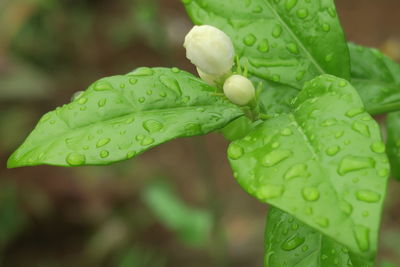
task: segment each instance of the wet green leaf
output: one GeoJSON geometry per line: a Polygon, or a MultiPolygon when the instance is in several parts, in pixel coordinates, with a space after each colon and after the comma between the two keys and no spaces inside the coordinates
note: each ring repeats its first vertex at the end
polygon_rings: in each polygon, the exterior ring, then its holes
{"type": "Polygon", "coordinates": [[[368,112],[372,114],[378,114],[400,110],[400,65],[395,62],[380,52],[376,49],[364,47],[349,43],[349,47],[351,58],[351,68],[352,84],[358,91],[365,105],[368,112]]]}
{"type": "Polygon", "coordinates": [[[222,97],[214,95],[214,88],[209,86],[189,73],[177,69],[155,68],[141,68],[129,74],[101,79],[93,84],[72,102],[44,115],[34,130],[19,149],[11,156],[8,162],[8,167],[14,167],[44,164],[64,166],[99,165],[104,165],[131,158],[136,155],[155,146],[177,137],[184,137],[205,134],[223,127],[231,121],[243,114],[240,108],[230,103],[222,97]]]}
{"type": "Polygon", "coordinates": [[[246,1],[238,0],[217,1],[211,0],[183,0],[187,11],[195,24],[206,24],[218,27],[230,36],[234,44],[237,54],[242,60],[242,64],[248,67],[249,72],[264,79],[289,85],[301,89],[305,82],[319,75],[326,73],[345,78],[350,78],[349,55],[343,32],[339,22],[333,0],[287,1],[261,0],[246,1]]]}
{"type": "Polygon", "coordinates": [[[366,258],[374,256],[375,252],[382,205],[386,192],[386,186],[389,167],[378,125],[365,110],[361,100],[356,91],[347,81],[328,75],[323,75],[307,83],[294,102],[295,111],[291,114],[284,114],[264,122],[246,137],[231,144],[228,150],[228,156],[236,178],[245,191],[262,201],[275,206],[293,215],[300,220],[366,258]]]}
{"type": "Polygon", "coordinates": [[[368,267],[374,266],[372,262],[358,261],[353,258],[347,248],[328,237],[323,235],[292,216],[272,206],[269,211],[265,236],[265,266],[272,267],[284,266],[297,267],[323,267],[327,266],[368,267]]]}

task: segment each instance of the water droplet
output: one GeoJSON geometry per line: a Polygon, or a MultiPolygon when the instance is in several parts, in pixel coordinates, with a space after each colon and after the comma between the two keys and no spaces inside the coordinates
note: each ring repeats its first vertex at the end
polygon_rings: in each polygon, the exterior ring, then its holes
{"type": "Polygon", "coordinates": [[[236,160],[242,157],[244,153],[244,149],[239,145],[233,143],[233,144],[230,145],[228,149],[228,157],[233,160],[236,160]]]}
{"type": "Polygon", "coordinates": [[[258,6],[255,7],[252,11],[252,12],[257,14],[262,12],[263,10],[263,8],[262,7],[258,5],[258,6]]]}
{"type": "Polygon", "coordinates": [[[356,225],[353,230],[354,231],[353,233],[356,240],[356,242],[358,246],[361,251],[368,251],[369,249],[369,229],[366,227],[362,225],[356,225]]]}
{"type": "Polygon", "coordinates": [[[362,214],[363,217],[368,217],[369,216],[369,212],[367,211],[363,211],[362,214]]]}
{"type": "Polygon", "coordinates": [[[149,76],[154,74],[152,73],[154,73],[152,69],[147,67],[143,67],[139,68],[130,73],[129,74],[129,75],[140,76],[149,76]]]}
{"type": "Polygon", "coordinates": [[[308,10],[304,8],[299,8],[301,9],[298,9],[296,13],[297,15],[300,19],[304,19],[308,17],[309,13],[308,10]]]}
{"type": "Polygon", "coordinates": [[[139,103],[144,103],[145,102],[145,98],[144,97],[140,97],[138,100],[139,103]]]}
{"type": "Polygon", "coordinates": [[[351,215],[353,208],[349,203],[345,201],[341,201],[340,204],[340,209],[347,215],[351,215]]]}
{"type": "Polygon", "coordinates": [[[152,95],[153,93],[153,91],[151,90],[147,90],[146,94],[148,95],[152,95]]]}
{"type": "Polygon", "coordinates": [[[131,78],[130,77],[129,82],[131,85],[135,85],[137,83],[137,79],[135,78],[131,78]]]}
{"type": "Polygon", "coordinates": [[[288,180],[295,178],[302,177],[307,177],[310,175],[307,171],[307,165],[302,163],[294,165],[288,169],[284,176],[285,179],[288,180]]]}
{"type": "Polygon", "coordinates": [[[256,38],[253,34],[248,34],[244,39],[243,41],[246,46],[253,46],[255,43],[257,39],[256,38]]]}
{"type": "Polygon", "coordinates": [[[273,142],[271,145],[271,147],[275,149],[279,147],[280,145],[280,143],[278,142],[273,142]]]}
{"type": "Polygon", "coordinates": [[[335,9],[330,7],[330,8],[327,9],[328,12],[331,17],[334,18],[337,16],[335,9]]]}
{"type": "Polygon", "coordinates": [[[287,0],[285,4],[285,7],[287,11],[289,11],[297,4],[297,0],[287,0]]]}
{"type": "Polygon", "coordinates": [[[334,146],[332,146],[326,149],[326,151],[325,151],[328,156],[333,156],[337,154],[340,150],[340,147],[336,145],[334,146]]]}
{"type": "Polygon", "coordinates": [[[356,116],[365,112],[365,108],[361,107],[362,108],[357,108],[351,109],[348,111],[347,111],[345,115],[350,118],[352,118],[356,116]]]}
{"type": "Polygon", "coordinates": [[[78,103],[81,105],[85,104],[86,102],[87,104],[88,99],[84,97],[80,97],[78,100],[78,103]]]}
{"type": "Polygon", "coordinates": [[[182,93],[181,88],[178,82],[174,79],[170,77],[163,75],[159,78],[162,84],[173,91],[180,96],[182,96],[182,93]]]}
{"type": "Polygon", "coordinates": [[[113,88],[111,84],[112,83],[110,83],[106,81],[99,81],[95,83],[94,88],[95,91],[99,91],[112,90],[113,88]]]}
{"type": "Polygon", "coordinates": [[[180,69],[176,67],[174,67],[170,70],[174,73],[179,73],[180,71],[180,69]]]}
{"type": "Polygon", "coordinates": [[[320,195],[320,194],[319,190],[315,187],[304,187],[302,191],[303,198],[307,201],[315,201],[319,199],[320,195]]]}
{"type": "Polygon", "coordinates": [[[321,126],[326,127],[332,126],[336,124],[337,122],[338,121],[334,118],[330,118],[332,119],[328,119],[322,122],[321,125],[321,126]]]}
{"type": "Polygon", "coordinates": [[[276,24],[273,29],[272,34],[273,37],[275,38],[279,38],[281,36],[282,32],[283,29],[282,29],[281,25],[277,24],[276,24]]]}
{"type": "Polygon", "coordinates": [[[298,54],[299,54],[298,46],[294,43],[291,42],[286,45],[286,46],[289,52],[290,52],[297,55],[298,54]]]}
{"type": "Polygon", "coordinates": [[[306,245],[302,247],[302,251],[305,252],[309,250],[309,247],[306,245]]]}
{"type": "Polygon", "coordinates": [[[283,193],[284,192],[284,188],[282,185],[270,184],[266,184],[263,186],[258,187],[256,193],[257,198],[264,201],[268,199],[276,198],[280,197],[283,193]]]}
{"type": "Polygon", "coordinates": [[[121,89],[125,88],[127,86],[123,83],[121,83],[120,86],[121,89]]]}
{"type": "Polygon", "coordinates": [[[356,198],[361,201],[369,203],[373,203],[378,202],[381,198],[380,194],[377,193],[373,191],[369,190],[361,190],[356,192],[356,198]]]}
{"type": "Polygon", "coordinates": [[[305,242],[305,238],[300,236],[300,235],[297,233],[285,240],[281,246],[282,249],[288,251],[294,250],[295,249],[301,245],[305,242]]]}
{"type": "Polygon", "coordinates": [[[335,55],[331,53],[326,55],[324,60],[327,62],[331,62],[333,60],[334,56],[335,55]]]}
{"type": "Polygon", "coordinates": [[[153,144],[155,140],[151,137],[147,136],[143,138],[140,143],[142,146],[147,146],[153,144]]]}
{"type": "Polygon", "coordinates": [[[281,135],[285,136],[289,136],[293,134],[292,130],[289,128],[283,128],[285,129],[281,130],[281,135]]]}
{"type": "Polygon", "coordinates": [[[291,230],[296,230],[300,227],[299,226],[297,223],[293,223],[291,228],[293,229],[291,230]]]}
{"type": "Polygon", "coordinates": [[[325,23],[323,23],[322,26],[322,30],[326,32],[329,32],[331,28],[329,24],[325,23]]]}
{"type": "Polygon", "coordinates": [[[71,166],[79,166],[84,164],[86,160],[85,155],[80,154],[75,152],[73,152],[69,154],[68,155],[66,158],[66,162],[71,166]]]}
{"type": "Polygon", "coordinates": [[[389,174],[389,169],[385,168],[383,169],[382,169],[378,171],[378,175],[382,177],[387,177],[389,174]]]}
{"type": "Polygon", "coordinates": [[[104,107],[107,101],[108,100],[104,98],[98,101],[98,106],[100,107],[104,107]]]}
{"type": "Polygon", "coordinates": [[[296,79],[297,81],[301,81],[304,77],[306,73],[306,71],[299,71],[296,75],[296,79]]]}
{"type": "Polygon", "coordinates": [[[131,151],[127,153],[126,158],[129,159],[135,156],[136,154],[136,152],[135,151],[131,151]]]}
{"type": "Polygon", "coordinates": [[[159,121],[150,119],[151,120],[145,120],[147,121],[143,122],[143,127],[146,131],[150,133],[154,133],[158,132],[163,128],[163,124],[160,122],[159,121]]]}
{"type": "Polygon", "coordinates": [[[264,52],[265,53],[269,51],[270,47],[269,48],[269,43],[267,39],[263,39],[259,44],[258,46],[258,50],[261,52],[264,52]]]}
{"type": "Polygon", "coordinates": [[[371,146],[371,150],[376,153],[380,154],[385,153],[386,148],[384,143],[380,141],[376,142],[374,142],[371,146]]]}
{"type": "Polygon", "coordinates": [[[341,161],[338,168],[338,173],[342,176],[350,172],[361,170],[368,168],[374,168],[375,166],[375,161],[371,158],[366,157],[350,156],[345,156],[341,161]]]}
{"type": "Polygon", "coordinates": [[[315,223],[324,228],[327,228],[329,225],[329,220],[325,217],[316,217],[315,219],[315,223]]]}
{"type": "Polygon", "coordinates": [[[105,158],[109,156],[109,151],[105,150],[102,150],[100,153],[100,157],[103,158],[105,158]]]}
{"type": "Polygon", "coordinates": [[[109,138],[104,138],[102,139],[101,139],[97,142],[96,147],[99,148],[104,146],[110,142],[112,140],[109,138]]]}
{"type": "Polygon", "coordinates": [[[352,128],[355,131],[366,137],[370,137],[370,133],[368,125],[364,124],[365,123],[357,122],[357,121],[353,123],[352,128]]]}
{"type": "Polygon", "coordinates": [[[341,81],[340,80],[339,85],[341,87],[346,87],[348,85],[347,81],[343,81],[345,80],[341,81]]]}
{"type": "Polygon", "coordinates": [[[272,81],[277,82],[281,81],[280,80],[280,75],[276,74],[274,75],[272,75],[272,81]]]}
{"type": "Polygon", "coordinates": [[[337,139],[341,138],[344,134],[344,131],[342,130],[339,131],[335,133],[335,138],[337,139]]]}
{"type": "Polygon", "coordinates": [[[266,155],[263,159],[263,165],[267,167],[270,167],[275,165],[288,158],[292,155],[292,152],[288,150],[276,150],[278,151],[273,151],[266,155]]]}

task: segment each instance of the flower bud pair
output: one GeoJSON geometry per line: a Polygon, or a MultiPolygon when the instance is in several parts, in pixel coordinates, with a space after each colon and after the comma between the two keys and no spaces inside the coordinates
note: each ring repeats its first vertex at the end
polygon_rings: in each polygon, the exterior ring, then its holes
{"type": "Polygon", "coordinates": [[[234,49],[230,38],[222,31],[212,26],[206,25],[201,26],[194,26],[190,32],[186,35],[184,45],[186,49],[186,56],[196,66],[200,77],[207,83],[213,86],[219,84],[223,85],[223,89],[224,93],[229,100],[235,104],[240,105],[247,105],[255,96],[255,90],[250,80],[240,75],[233,75],[226,79],[226,77],[230,75],[232,67],[234,63],[234,49]]]}

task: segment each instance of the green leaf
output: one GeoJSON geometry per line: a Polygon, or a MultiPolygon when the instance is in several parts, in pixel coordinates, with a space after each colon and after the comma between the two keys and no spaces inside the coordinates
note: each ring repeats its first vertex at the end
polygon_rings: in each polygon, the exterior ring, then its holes
{"type": "Polygon", "coordinates": [[[394,177],[400,180],[400,112],[397,112],[388,114],[386,122],[387,128],[387,150],[391,165],[392,169],[392,173],[394,177]]]}
{"type": "Polygon", "coordinates": [[[360,267],[374,266],[372,262],[363,262],[355,261],[346,247],[336,242],[332,239],[322,234],[286,213],[274,207],[270,207],[267,222],[265,241],[265,266],[272,267],[284,266],[299,267],[345,266],[351,267],[355,266],[360,267]]]}
{"type": "Polygon", "coordinates": [[[155,146],[177,137],[184,137],[205,134],[223,127],[231,121],[243,114],[241,109],[221,97],[214,95],[215,88],[209,86],[189,73],[177,69],[155,68],[140,68],[134,72],[124,75],[104,78],[91,85],[87,90],[71,103],[50,112],[43,116],[35,129],[21,146],[10,158],[8,162],[8,167],[28,166],[43,164],[66,166],[95,165],[104,165],[131,158],[136,155],[155,146]]]}
{"type": "Polygon", "coordinates": [[[251,1],[235,0],[218,1],[212,0],[182,0],[189,15],[195,24],[208,24],[219,28],[228,34],[233,42],[238,56],[245,62],[246,57],[249,64],[244,64],[248,69],[250,73],[264,79],[289,85],[301,89],[305,82],[319,75],[326,73],[346,78],[350,77],[349,53],[342,29],[340,25],[333,0],[317,0],[303,1],[291,0],[287,1],[265,0],[255,0],[251,1]]]}
{"type": "Polygon", "coordinates": [[[375,253],[381,211],[386,192],[386,186],[389,167],[378,125],[365,110],[356,90],[344,80],[328,75],[323,75],[306,84],[294,103],[295,111],[291,114],[284,114],[263,123],[246,137],[231,144],[228,150],[228,156],[236,178],[245,191],[262,201],[273,205],[293,215],[300,220],[346,246],[354,252],[367,257],[372,257],[375,253]]]}
{"type": "Polygon", "coordinates": [[[351,58],[351,67],[352,83],[359,93],[365,105],[368,112],[372,114],[377,114],[400,110],[400,65],[395,62],[377,50],[349,43],[349,47],[351,58]]]}

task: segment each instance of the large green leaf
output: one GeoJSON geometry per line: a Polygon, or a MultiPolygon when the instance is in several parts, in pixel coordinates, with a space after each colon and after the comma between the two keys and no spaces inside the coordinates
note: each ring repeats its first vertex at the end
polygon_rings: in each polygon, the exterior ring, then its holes
{"type": "Polygon", "coordinates": [[[316,267],[335,266],[362,267],[373,266],[373,262],[365,262],[354,259],[347,248],[328,237],[323,235],[292,216],[272,206],[269,211],[265,236],[265,267],[279,267],[283,266],[298,267],[316,267]]]}
{"type": "Polygon", "coordinates": [[[364,47],[349,43],[349,47],[351,58],[351,68],[352,84],[358,91],[365,105],[368,112],[372,114],[377,114],[400,110],[400,65],[395,62],[377,50],[376,49],[364,47]]]}
{"type": "Polygon", "coordinates": [[[206,0],[182,0],[193,22],[197,24],[206,24],[215,26],[226,32],[232,39],[238,56],[243,60],[248,59],[249,72],[264,79],[289,85],[301,89],[305,82],[321,74],[327,73],[349,79],[350,75],[349,55],[343,32],[340,25],[333,0],[314,0],[304,1],[290,0],[286,1],[270,0],[228,0],[224,1],[206,0]]]}
{"type": "Polygon", "coordinates": [[[130,158],[150,148],[174,138],[204,134],[223,127],[232,120],[242,115],[241,109],[219,96],[214,95],[214,89],[192,75],[178,69],[154,68],[140,68],[134,72],[124,75],[101,79],[92,85],[82,94],[72,102],[44,115],[35,129],[26,140],[24,144],[11,156],[8,162],[9,167],[44,164],[67,166],[92,165],[104,165],[130,158]]]}
{"type": "Polygon", "coordinates": [[[391,165],[392,169],[392,174],[400,181],[400,112],[396,112],[388,114],[386,123],[387,125],[387,150],[391,165]]]}
{"type": "Polygon", "coordinates": [[[236,179],[247,192],[260,200],[271,204],[293,215],[297,218],[346,246],[353,251],[365,257],[372,257],[375,253],[381,210],[386,191],[386,186],[389,167],[378,125],[364,109],[362,102],[355,89],[344,80],[328,75],[323,75],[306,84],[294,103],[295,111],[291,114],[284,114],[265,122],[244,138],[229,145],[228,154],[236,179]]]}

